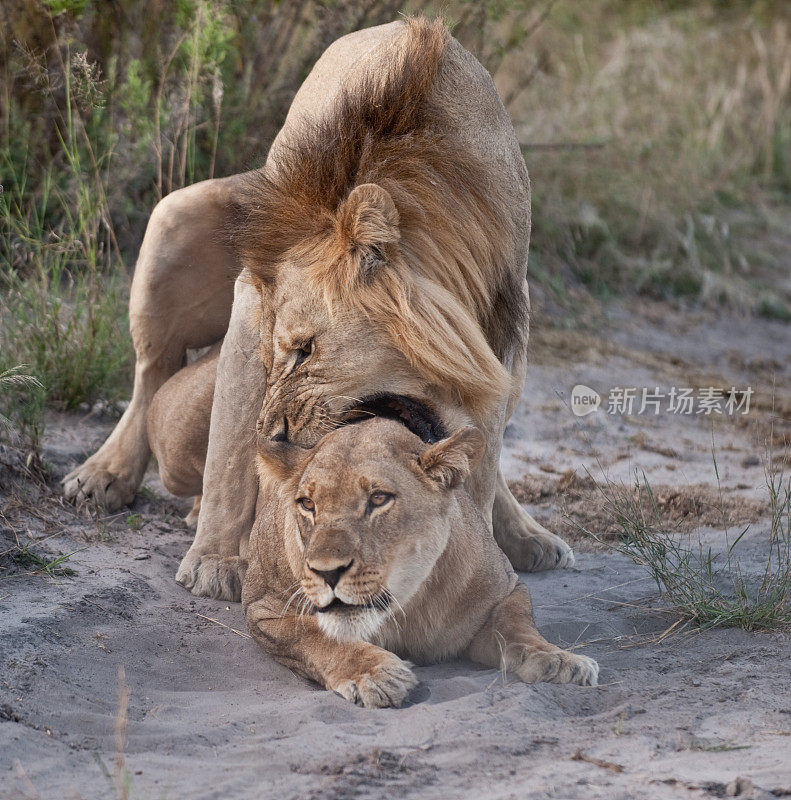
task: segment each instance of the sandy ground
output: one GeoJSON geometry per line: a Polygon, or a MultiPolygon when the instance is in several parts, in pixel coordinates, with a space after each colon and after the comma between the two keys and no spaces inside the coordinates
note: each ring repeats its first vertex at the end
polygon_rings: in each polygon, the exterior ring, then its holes
{"type": "MultiPolygon", "coordinates": [[[[47,577],[6,554],[0,561],[0,798],[110,798],[215,798],[654,798],[791,796],[791,638],[786,634],[727,630],[661,635],[675,620],[661,609],[654,586],[642,568],[581,536],[579,525],[602,531],[607,527],[584,475],[629,482],[635,469],[644,469],[653,484],[673,494],[671,518],[718,548],[724,538],[707,513],[717,494],[712,455],[712,437],[730,521],[753,523],[739,546],[745,571],[759,572],[767,539],[765,443],[774,396],[778,462],[788,458],[791,331],[780,323],[676,315],[664,306],[638,307],[638,326],[616,307],[581,330],[537,328],[525,395],[506,436],[503,466],[536,515],[576,541],[577,565],[569,571],[523,576],[533,595],[537,623],[549,640],[577,648],[600,661],[600,687],[527,686],[462,661],[417,669],[421,683],[402,710],[365,711],[306,682],[259,651],[246,636],[240,606],[194,598],[172,580],[191,537],[178,518],[189,506],[167,497],[152,470],[131,512],[90,521],[61,506],[48,490],[18,481],[9,467],[0,472],[0,553],[18,541],[48,559],[77,551],[62,563],[76,575],[47,577]],[[666,414],[625,416],[600,410],[580,419],[568,409],[570,389],[580,382],[605,395],[612,387],[754,386],[753,412],[735,421],[666,414]],[[129,700],[125,742],[116,737],[120,666],[124,668],[129,700]]],[[[113,422],[73,415],[52,417],[44,453],[56,476],[101,442],[113,422]]]]}

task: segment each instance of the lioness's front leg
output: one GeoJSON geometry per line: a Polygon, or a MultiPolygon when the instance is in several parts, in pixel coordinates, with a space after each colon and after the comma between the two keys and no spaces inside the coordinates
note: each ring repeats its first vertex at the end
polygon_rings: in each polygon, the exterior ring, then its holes
{"type": "Polygon", "coordinates": [[[418,682],[407,663],[391,652],[364,641],[340,642],[329,637],[320,630],[314,615],[281,615],[282,604],[277,600],[264,598],[249,605],[246,610],[247,628],[260,645],[282,663],[356,704],[369,708],[398,707],[418,682]]]}
{"type": "Polygon", "coordinates": [[[146,431],[146,415],[155,392],[182,366],[187,348],[200,348],[218,342],[225,332],[231,312],[232,284],[239,269],[236,257],[220,236],[226,226],[230,203],[239,175],[230,178],[207,181],[173,192],[156,205],[148,224],[135,270],[130,296],[130,326],[136,357],[133,395],[130,404],[108,439],[98,451],[63,479],[63,491],[67,499],[79,502],[91,501],[112,511],[132,501],[151,457],[146,431]]]}
{"type": "Polygon", "coordinates": [[[493,609],[487,621],[468,647],[467,654],[471,660],[491,666],[502,667],[513,671],[526,683],[545,682],[596,685],[598,678],[598,665],[594,660],[562,649],[546,641],[538,631],[533,620],[529,592],[523,584],[519,583],[508,596],[493,609]]]}

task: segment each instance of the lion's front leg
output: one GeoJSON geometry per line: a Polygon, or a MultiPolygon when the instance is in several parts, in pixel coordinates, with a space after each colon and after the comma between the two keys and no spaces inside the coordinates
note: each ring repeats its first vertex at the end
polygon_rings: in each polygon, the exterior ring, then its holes
{"type": "Polygon", "coordinates": [[[368,708],[399,707],[418,682],[408,664],[391,652],[364,641],[341,642],[329,637],[321,631],[313,615],[299,616],[295,615],[285,616],[272,612],[281,605],[265,598],[248,605],[246,612],[247,627],[250,633],[259,644],[282,663],[356,704],[368,708]]]}
{"type": "Polygon", "coordinates": [[[494,608],[487,621],[468,647],[467,653],[471,660],[488,665],[513,671],[526,683],[544,682],[569,683],[588,686],[597,684],[599,666],[593,659],[564,650],[546,641],[538,631],[533,620],[531,603],[528,589],[520,582],[508,596],[494,608]]]}
{"type": "Polygon", "coordinates": [[[220,352],[212,411],[201,504],[195,540],[177,570],[176,580],[195,595],[239,602],[246,563],[244,550],[253,526],[258,495],[258,478],[255,466],[256,421],[261,407],[266,381],[265,367],[259,356],[259,335],[256,316],[260,308],[259,294],[242,276],[236,283],[231,321],[220,352]]]}
{"type": "Polygon", "coordinates": [[[562,568],[573,566],[575,561],[572,549],[566,542],[543,527],[527,513],[513,496],[500,470],[498,470],[492,517],[493,533],[496,541],[516,570],[530,572],[562,568]]]}

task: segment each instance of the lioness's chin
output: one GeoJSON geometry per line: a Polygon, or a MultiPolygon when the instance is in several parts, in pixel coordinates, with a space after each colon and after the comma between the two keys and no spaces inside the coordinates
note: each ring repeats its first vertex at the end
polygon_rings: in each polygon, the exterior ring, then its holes
{"type": "Polygon", "coordinates": [[[320,629],[328,636],[339,641],[367,641],[377,632],[386,618],[386,614],[378,609],[368,607],[357,609],[350,609],[348,607],[342,610],[330,611],[315,614],[320,629]]]}

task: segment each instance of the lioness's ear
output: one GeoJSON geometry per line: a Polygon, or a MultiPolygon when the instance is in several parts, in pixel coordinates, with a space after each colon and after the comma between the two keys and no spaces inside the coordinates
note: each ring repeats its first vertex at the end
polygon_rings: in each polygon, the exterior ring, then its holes
{"type": "Polygon", "coordinates": [[[274,441],[263,436],[259,436],[257,449],[259,469],[264,468],[267,473],[281,482],[289,479],[302,472],[303,461],[307,456],[308,451],[298,446],[282,440],[274,441]]]}
{"type": "Polygon", "coordinates": [[[466,427],[457,431],[451,436],[429,447],[419,458],[419,464],[430,478],[446,488],[452,488],[464,482],[485,451],[486,443],[482,432],[474,427],[466,427]]]}
{"type": "Polygon", "coordinates": [[[400,240],[399,215],[392,198],[386,190],[379,185],[370,183],[357,186],[338,208],[336,220],[336,230],[358,279],[368,280],[386,260],[386,247],[400,240]]]}

